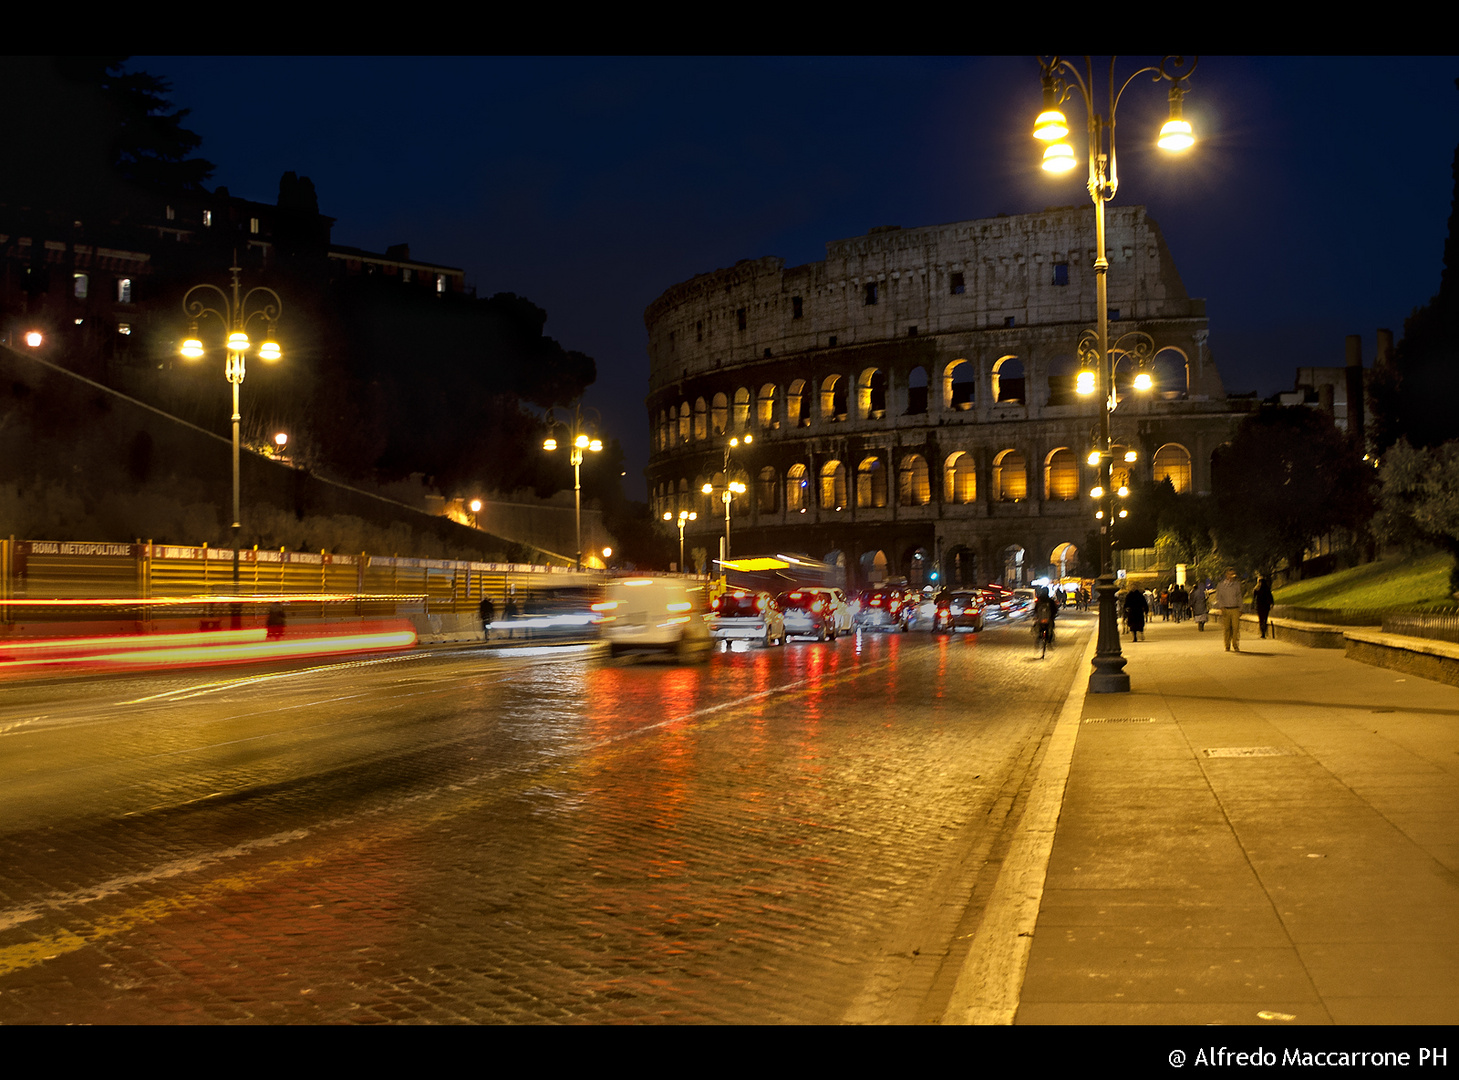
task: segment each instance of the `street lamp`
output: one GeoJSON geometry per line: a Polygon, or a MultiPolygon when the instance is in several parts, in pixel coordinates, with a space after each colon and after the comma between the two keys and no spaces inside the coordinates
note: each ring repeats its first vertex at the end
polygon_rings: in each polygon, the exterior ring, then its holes
{"type": "Polygon", "coordinates": [[[479,530],[479,513],[484,505],[481,499],[472,499],[468,505],[472,515],[472,527],[479,530]]]}
{"type": "MultiPolygon", "coordinates": [[[[1110,545],[1113,510],[1111,491],[1112,445],[1110,415],[1117,403],[1108,339],[1108,304],[1104,204],[1113,198],[1118,188],[1115,139],[1116,112],[1121,96],[1139,75],[1150,74],[1152,82],[1169,81],[1169,118],[1158,136],[1158,146],[1169,151],[1185,150],[1194,143],[1192,129],[1182,114],[1182,100],[1197,62],[1193,57],[1187,69],[1184,56],[1166,56],[1157,67],[1146,66],[1135,72],[1116,91],[1114,57],[1110,60],[1108,118],[1095,111],[1092,63],[1087,56],[1084,75],[1069,61],[1057,56],[1041,60],[1043,107],[1035,122],[1034,137],[1048,144],[1041,167],[1055,175],[1073,170],[1077,163],[1072,146],[1063,140],[1070,130],[1061,106],[1078,91],[1086,109],[1088,138],[1088,188],[1095,210],[1096,255],[1095,260],[1097,330],[1089,343],[1081,338],[1080,353],[1094,362],[1078,375],[1075,388],[1086,394],[1102,389],[1107,403],[1101,411],[1098,445],[1102,506],[1097,515],[1102,533],[1098,640],[1089,683],[1090,693],[1129,692],[1130,684],[1120,646],[1110,545]]],[[[1148,388],[1150,381],[1142,358],[1140,383],[1148,388]]]]}
{"type": "MultiPolygon", "coordinates": [[[[255,318],[266,324],[266,337],[257,350],[259,358],[270,363],[281,359],[282,352],[275,339],[276,325],[281,315],[282,303],[277,293],[266,287],[256,287],[240,296],[239,266],[230,267],[232,275],[231,297],[216,285],[202,284],[191,287],[184,295],[183,308],[191,323],[188,338],[180,348],[181,356],[190,361],[203,358],[204,348],[198,336],[198,321],[209,314],[221,323],[227,335],[225,377],[232,387],[232,504],[233,578],[234,596],[239,594],[239,533],[241,522],[240,497],[240,388],[245,376],[245,355],[251,346],[246,330],[255,318]],[[210,290],[217,297],[194,298],[195,294],[207,294],[210,290]],[[209,302],[218,303],[218,307],[207,306],[209,302]]],[[[235,608],[234,621],[238,622],[239,614],[235,608]]]]}
{"type": "MultiPolygon", "coordinates": [[[[568,447],[575,480],[576,559],[575,567],[578,572],[582,570],[581,501],[580,468],[585,451],[600,452],[604,446],[601,441],[587,433],[584,424],[581,406],[575,404],[571,421],[555,419],[551,409],[546,416],[550,429],[561,425],[568,428],[568,447]]],[[[550,437],[543,442],[543,448],[549,452],[557,450],[557,439],[550,437]]]]}
{"type": "MultiPolygon", "coordinates": [[[[680,511],[677,517],[677,522],[679,534],[679,571],[684,573],[684,533],[686,522],[697,519],[697,513],[688,511],[680,511]]],[[[675,520],[674,515],[666,511],[663,515],[663,520],[671,522],[675,520]]]]}

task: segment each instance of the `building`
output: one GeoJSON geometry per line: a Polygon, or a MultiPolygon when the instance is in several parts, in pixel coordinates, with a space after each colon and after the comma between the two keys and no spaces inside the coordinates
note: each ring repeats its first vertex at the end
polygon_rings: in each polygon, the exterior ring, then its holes
{"type": "MultiPolygon", "coordinates": [[[[716,558],[725,527],[722,494],[727,477],[746,485],[729,506],[732,552],[799,552],[846,568],[849,585],[901,575],[920,583],[939,567],[945,582],[1021,584],[1046,573],[1097,572],[1096,527],[1089,497],[1096,470],[1085,463],[1099,430],[1099,401],[1075,394],[1079,337],[1096,323],[1093,208],[1070,208],[921,228],[880,227],[863,236],[828,243],[825,260],[787,269],[778,257],[748,260],[670,287],[647,308],[651,442],[648,487],[656,515],[694,510],[685,540],[716,558]],[[753,440],[729,450],[729,439],[749,434],[753,440]]],[[[1106,211],[1110,345],[1116,356],[1120,402],[1112,418],[1118,482],[1170,478],[1177,491],[1209,491],[1211,455],[1256,402],[1229,400],[1208,347],[1205,302],[1188,296],[1159,228],[1141,206],[1106,211]],[[1133,392],[1132,331],[1150,335],[1156,388],[1147,395],[1133,392]]]]}

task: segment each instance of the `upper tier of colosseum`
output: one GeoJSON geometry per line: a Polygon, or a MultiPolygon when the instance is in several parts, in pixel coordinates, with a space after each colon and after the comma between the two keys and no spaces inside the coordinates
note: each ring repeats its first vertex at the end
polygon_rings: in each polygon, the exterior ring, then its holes
{"type": "MultiPolygon", "coordinates": [[[[864,236],[828,242],[825,260],[788,268],[778,256],[743,261],[672,286],[645,309],[650,365],[650,394],[684,378],[822,348],[844,347],[918,335],[957,334],[1024,326],[1093,325],[1097,315],[1093,207],[1068,208],[919,228],[877,227],[864,236]]],[[[1141,205],[1107,209],[1108,306],[1127,320],[1204,319],[1204,300],[1189,298],[1160,230],[1141,205]]]]}

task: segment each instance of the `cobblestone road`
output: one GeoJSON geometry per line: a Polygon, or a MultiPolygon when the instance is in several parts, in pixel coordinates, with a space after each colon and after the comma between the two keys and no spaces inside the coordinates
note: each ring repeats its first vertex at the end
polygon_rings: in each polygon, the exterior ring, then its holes
{"type": "Polygon", "coordinates": [[[946,640],[915,633],[724,653],[697,667],[607,661],[594,650],[501,654],[464,650],[261,674],[215,673],[67,681],[6,688],[0,717],[0,1022],[211,1023],[793,1023],[937,1021],[947,1001],[1019,805],[1017,798],[1071,680],[1084,632],[1072,617],[1062,647],[1037,662],[1022,623],[946,640]]]}

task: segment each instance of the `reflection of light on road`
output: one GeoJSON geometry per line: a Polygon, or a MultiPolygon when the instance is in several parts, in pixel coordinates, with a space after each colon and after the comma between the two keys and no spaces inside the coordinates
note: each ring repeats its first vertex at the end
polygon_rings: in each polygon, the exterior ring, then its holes
{"type": "Polygon", "coordinates": [[[134,637],[59,639],[5,646],[0,663],[0,673],[13,673],[49,666],[64,666],[89,669],[158,667],[163,668],[260,662],[269,660],[304,659],[352,653],[410,648],[418,641],[413,629],[267,640],[264,628],[254,630],[222,631],[182,634],[140,635],[134,637]]]}

